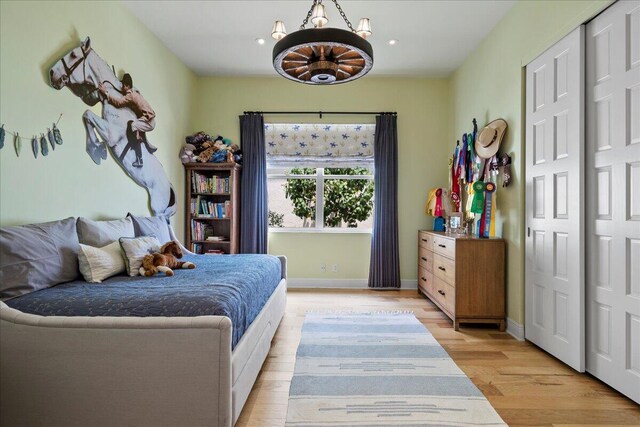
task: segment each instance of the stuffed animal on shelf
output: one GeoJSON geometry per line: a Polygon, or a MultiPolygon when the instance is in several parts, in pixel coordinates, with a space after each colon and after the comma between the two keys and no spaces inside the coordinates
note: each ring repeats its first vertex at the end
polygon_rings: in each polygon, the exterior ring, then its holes
{"type": "Polygon", "coordinates": [[[209,147],[200,153],[196,159],[199,162],[205,163],[210,162],[214,155],[215,151],[214,147],[209,147]]]}
{"type": "Polygon", "coordinates": [[[179,268],[186,269],[193,269],[197,266],[194,263],[178,261],[184,255],[178,243],[174,241],[166,242],[160,249],[160,252],[147,255],[143,258],[142,266],[139,271],[140,275],[149,277],[154,275],[159,272],[163,272],[168,276],[173,276],[174,274],[173,269],[179,268]]]}
{"type": "Polygon", "coordinates": [[[195,145],[189,144],[185,144],[182,148],[179,155],[182,162],[183,163],[191,163],[196,161],[197,157],[194,153],[196,149],[195,145]]]}

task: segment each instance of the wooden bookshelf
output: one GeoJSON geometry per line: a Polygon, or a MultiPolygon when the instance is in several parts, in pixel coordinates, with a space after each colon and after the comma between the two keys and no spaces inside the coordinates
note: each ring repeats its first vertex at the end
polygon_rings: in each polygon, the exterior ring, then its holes
{"type": "Polygon", "coordinates": [[[185,227],[186,245],[189,250],[198,253],[206,253],[213,250],[220,250],[227,254],[235,254],[239,252],[239,237],[240,181],[241,165],[226,163],[185,163],[185,227]],[[223,238],[221,240],[208,240],[211,236],[223,238]]]}

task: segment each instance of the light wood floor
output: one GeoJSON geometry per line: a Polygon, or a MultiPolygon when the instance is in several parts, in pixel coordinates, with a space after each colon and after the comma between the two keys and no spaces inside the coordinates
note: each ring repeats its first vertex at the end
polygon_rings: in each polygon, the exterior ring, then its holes
{"type": "Polygon", "coordinates": [[[393,291],[289,290],[286,314],[275,337],[272,348],[236,426],[267,427],[284,426],[286,415],[289,386],[294,367],[295,357],[305,313],[310,310],[351,310],[356,311],[399,310],[412,310],[420,321],[427,327],[460,367],[482,391],[506,423],[512,426],[547,426],[640,425],[640,406],[588,374],[579,374],[531,344],[519,341],[490,327],[466,327],[457,332],[453,330],[451,323],[432,303],[415,291],[393,291]]]}

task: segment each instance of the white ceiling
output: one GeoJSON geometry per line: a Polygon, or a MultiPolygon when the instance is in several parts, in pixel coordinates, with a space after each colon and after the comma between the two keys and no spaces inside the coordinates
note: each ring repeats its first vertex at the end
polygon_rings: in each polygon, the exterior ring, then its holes
{"type": "MultiPolygon", "coordinates": [[[[191,1],[185,0],[147,1],[123,0],[124,4],[173,52],[191,69],[199,75],[274,75],[271,56],[275,41],[269,36],[275,19],[283,20],[289,33],[298,29],[312,4],[312,0],[267,1],[191,1]],[[266,44],[258,45],[255,38],[265,38],[266,44]]],[[[445,76],[455,70],[514,4],[514,0],[376,1],[342,0],[340,4],[355,28],[361,16],[371,18],[373,35],[368,39],[374,48],[374,65],[371,75],[445,76]],[[399,42],[393,47],[386,42],[396,38],[399,42]]],[[[347,28],[330,0],[324,0],[331,27],[347,28]]]]}

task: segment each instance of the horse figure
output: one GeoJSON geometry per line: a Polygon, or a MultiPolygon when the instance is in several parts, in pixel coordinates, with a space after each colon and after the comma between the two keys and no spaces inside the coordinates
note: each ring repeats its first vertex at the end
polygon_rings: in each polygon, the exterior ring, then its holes
{"type": "Polygon", "coordinates": [[[67,87],[87,105],[92,106],[102,102],[102,117],[98,116],[90,110],[86,110],[82,117],[86,132],[86,152],[97,165],[107,158],[107,146],[116,161],[134,182],[148,190],[149,204],[153,215],[173,216],[176,211],[176,201],[175,192],[159,160],[151,153],[143,147],[142,153],[144,167],[133,167],[136,157],[134,150],[129,150],[127,130],[129,122],[136,119],[136,115],[130,108],[117,108],[110,104],[98,91],[98,86],[101,82],[111,91],[121,91],[122,85],[111,68],[91,47],[90,39],[88,36],[81,45],[73,49],[56,62],[49,72],[51,86],[57,90],[67,87]]]}

